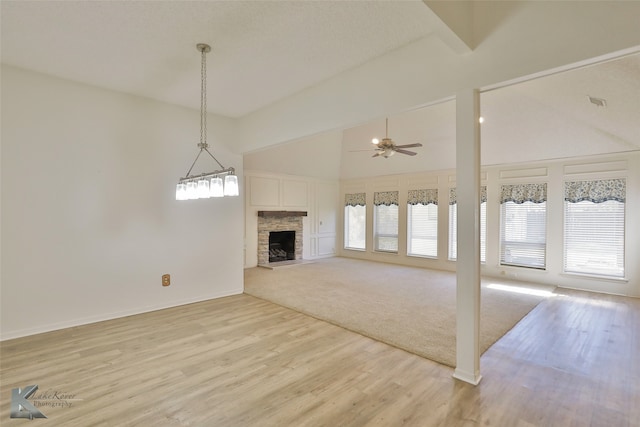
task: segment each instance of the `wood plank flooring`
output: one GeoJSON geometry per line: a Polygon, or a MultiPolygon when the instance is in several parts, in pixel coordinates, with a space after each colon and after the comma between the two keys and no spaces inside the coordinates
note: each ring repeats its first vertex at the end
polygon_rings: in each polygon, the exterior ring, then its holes
{"type": "Polygon", "coordinates": [[[25,425],[26,420],[10,419],[11,388],[39,385],[34,401],[48,418],[35,420],[33,425],[78,426],[393,426],[640,426],[640,300],[572,291],[558,290],[559,296],[544,301],[481,357],[483,381],[476,387],[452,379],[452,369],[288,309],[247,295],[235,296],[2,342],[0,346],[0,425],[25,425]]]}

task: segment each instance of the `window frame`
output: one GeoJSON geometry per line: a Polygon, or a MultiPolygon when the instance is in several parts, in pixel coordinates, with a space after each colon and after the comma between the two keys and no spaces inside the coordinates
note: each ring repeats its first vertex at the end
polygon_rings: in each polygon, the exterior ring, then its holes
{"type": "MultiPolygon", "coordinates": [[[[501,184],[500,213],[499,256],[499,266],[506,267],[524,268],[547,271],[547,258],[548,224],[549,218],[547,206],[547,182],[542,183],[508,184],[501,184]],[[507,242],[506,237],[507,218],[504,218],[511,212],[507,212],[508,206],[519,207],[540,206],[543,205],[544,220],[540,223],[543,227],[543,242],[511,240],[507,242]],[[505,257],[508,249],[504,246],[513,246],[523,248],[542,248],[542,264],[507,261],[505,257]]],[[[529,235],[529,226],[528,217],[531,212],[535,214],[535,210],[526,212],[527,221],[524,225],[525,228],[524,233],[529,235]]],[[[535,258],[536,250],[529,250],[530,257],[535,258]]]]}
{"type": "MultiPolygon", "coordinates": [[[[627,217],[626,194],[626,177],[610,179],[599,179],[565,180],[563,184],[564,197],[563,206],[563,249],[562,270],[563,274],[576,275],[601,279],[618,280],[626,280],[626,229],[627,217]],[[570,206],[582,206],[582,210],[589,206],[598,206],[605,204],[616,207],[614,214],[622,218],[606,218],[600,217],[603,212],[594,211],[587,215],[580,215],[577,211],[573,212],[575,220],[581,217],[589,223],[578,227],[593,229],[595,235],[606,233],[618,232],[617,238],[621,245],[612,249],[617,260],[615,268],[605,269],[587,265],[585,269],[573,268],[568,268],[568,251],[574,251],[580,247],[585,247],[590,244],[589,240],[599,241],[598,237],[588,238],[589,234],[585,231],[581,237],[587,238],[569,248],[567,240],[569,228],[568,219],[570,206]],[[621,183],[622,187],[616,189],[596,188],[604,184],[615,181],[621,183]],[[577,184],[572,191],[568,189],[573,184],[577,184]],[[616,220],[616,225],[612,227],[612,219],[616,220]],[[613,270],[619,270],[620,274],[614,274],[613,270]],[[602,223],[603,227],[598,227],[598,223],[602,223]]],[[[595,254],[594,258],[603,260],[606,250],[595,254]]],[[[578,260],[579,256],[574,258],[574,262],[578,260]]]]}
{"type": "Polygon", "coordinates": [[[399,199],[399,191],[382,191],[378,192],[374,192],[373,225],[373,251],[376,252],[398,254],[399,252],[399,228],[400,223],[398,197],[399,199]],[[379,210],[392,207],[395,208],[395,233],[384,232],[380,232],[378,223],[380,214],[379,210]],[[385,249],[380,247],[381,239],[395,239],[395,250],[391,249],[385,249]]]}
{"type": "Polygon", "coordinates": [[[361,251],[366,251],[367,237],[367,220],[366,197],[366,193],[355,193],[351,194],[345,194],[345,204],[343,214],[343,248],[346,250],[361,251]],[[363,220],[362,226],[363,242],[362,247],[349,245],[350,215],[350,208],[362,208],[361,216],[363,220]]]}
{"type": "MultiPolygon", "coordinates": [[[[439,238],[438,233],[439,224],[438,205],[434,203],[427,203],[426,205],[422,203],[412,204],[407,202],[407,256],[425,258],[434,259],[438,259],[438,242],[439,238]],[[412,250],[412,241],[414,238],[412,234],[412,227],[413,223],[412,216],[412,211],[415,206],[419,206],[426,207],[428,210],[431,205],[435,210],[435,234],[434,238],[428,238],[428,240],[435,240],[435,254],[426,254],[414,252],[412,250]]],[[[429,211],[426,215],[430,215],[429,211]]]]}

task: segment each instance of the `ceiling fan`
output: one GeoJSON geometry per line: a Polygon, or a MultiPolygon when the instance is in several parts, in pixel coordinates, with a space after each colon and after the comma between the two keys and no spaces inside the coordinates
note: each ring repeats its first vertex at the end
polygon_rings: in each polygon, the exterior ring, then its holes
{"type": "Polygon", "coordinates": [[[381,141],[377,138],[372,139],[372,143],[376,145],[376,153],[371,157],[376,157],[381,156],[387,158],[393,155],[397,152],[403,154],[411,156],[414,156],[418,153],[411,151],[405,150],[405,148],[422,147],[422,143],[418,143],[403,145],[396,145],[392,139],[388,137],[388,117],[386,120],[386,126],[385,137],[381,141]]]}

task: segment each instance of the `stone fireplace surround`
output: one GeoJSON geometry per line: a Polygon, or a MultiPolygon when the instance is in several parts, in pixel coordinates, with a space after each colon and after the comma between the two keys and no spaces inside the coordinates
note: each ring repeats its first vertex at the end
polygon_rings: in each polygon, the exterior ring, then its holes
{"type": "Polygon", "coordinates": [[[295,231],[295,260],[301,260],[303,255],[303,217],[308,215],[306,211],[258,211],[258,265],[269,265],[269,232],[274,231],[295,231]]]}

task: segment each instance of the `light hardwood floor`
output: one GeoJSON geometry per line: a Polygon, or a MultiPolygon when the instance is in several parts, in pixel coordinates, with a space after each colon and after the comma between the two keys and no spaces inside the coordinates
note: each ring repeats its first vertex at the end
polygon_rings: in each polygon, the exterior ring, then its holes
{"type": "Polygon", "coordinates": [[[640,426],[640,300],[572,291],[558,290],[559,296],[544,301],[481,357],[483,381],[476,387],[452,379],[452,369],[288,309],[247,295],[235,296],[8,341],[0,343],[1,369],[1,394],[0,425],[26,425],[27,420],[9,419],[11,388],[38,384],[40,396],[54,399],[38,401],[47,419],[33,420],[34,425],[77,426],[392,426],[640,426]],[[54,393],[74,396],[56,400],[54,393]]]}

